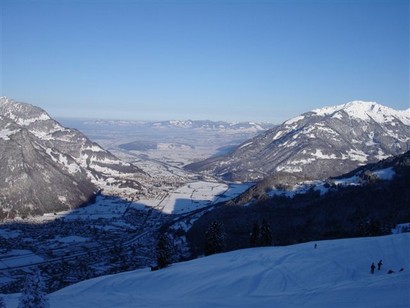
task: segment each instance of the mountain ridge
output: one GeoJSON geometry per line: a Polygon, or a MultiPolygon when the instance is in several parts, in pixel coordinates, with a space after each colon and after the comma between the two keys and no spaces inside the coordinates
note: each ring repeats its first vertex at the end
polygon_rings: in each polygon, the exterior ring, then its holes
{"type": "Polygon", "coordinates": [[[241,144],[230,154],[209,159],[188,165],[187,169],[199,172],[209,173],[230,180],[248,181],[259,180],[274,173],[281,171],[312,179],[321,179],[345,173],[362,164],[374,162],[392,155],[396,155],[404,152],[410,148],[410,109],[403,111],[397,111],[379,104],[359,101],[355,101],[342,105],[313,110],[288,120],[281,124],[241,144]]]}
{"type": "Polygon", "coordinates": [[[83,122],[86,124],[95,124],[107,126],[114,125],[131,126],[142,126],[159,128],[178,129],[187,129],[210,130],[223,130],[227,131],[232,130],[242,130],[245,132],[250,132],[263,131],[276,125],[270,123],[262,122],[247,121],[237,122],[223,121],[201,120],[175,120],[153,121],[124,120],[122,120],[95,119],[97,120],[88,120],[83,122]]]}
{"type": "Polygon", "coordinates": [[[112,194],[134,198],[145,191],[139,180],[147,176],[143,171],[131,164],[123,162],[109,152],[105,150],[77,130],[65,128],[52,118],[42,108],[3,97],[0,100],[0,150],[3,158],[0,166],[4,180],[1,193],[2,207],[8,211],[16,209],[18,213],[30,213],[37,214],[76,207],[93,200],[97,192],[102,190],[107,194],[112,194]]]}

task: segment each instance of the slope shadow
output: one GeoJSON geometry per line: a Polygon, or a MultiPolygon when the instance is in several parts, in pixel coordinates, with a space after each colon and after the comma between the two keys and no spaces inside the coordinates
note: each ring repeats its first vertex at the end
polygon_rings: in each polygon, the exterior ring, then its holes
{"type": "Polygon", "coordinates": [[[154,209],[144,210],[130,209],[131,203],[123,198],[99,195],[94,203],[65,212],[45,214],[41,217],[26,219],[7,221],[0,223],[0,293],[11,293],[20,292],[24,284],[25,272],[29,271],[31,267],[39,267],[45,278],[48,291],[54,291],[69,284],[101,275],[110,274],[122,271],[145,267],[152,263],[154,249],[159,229],[156,225],[150,224],[149,216],[161,217],[161,222],[171,215],[164,214],[154,209]]]}
{"type": "Polygon", "coordinates": [[[159,233],[167,231],[170,226],[175,223],[208,210],[215,206],[218,200],[222,200],[225,195],[229,196],[231,190],[238,191],[236,186],[208,200],[193,200],[186,198],[171,199],[174,203],[168,213],[154,207],[149,207],[140,202],[131,202],[120,197],[112,197],[101,194],[96,196],[94,203],[90,203],[72,210],[56,213],[47,213],[41,217],[1,222],[0,227],[0,293],[20,292],[23,285],[24,272],[35,266],[41,268],[46,279],[49,291],[53,291],[72,283],[93,277],[138,268],[147,267],[155,261],[155,246],[159,233]],[[92,266],[99,263],[98,267],[92,266]]]}

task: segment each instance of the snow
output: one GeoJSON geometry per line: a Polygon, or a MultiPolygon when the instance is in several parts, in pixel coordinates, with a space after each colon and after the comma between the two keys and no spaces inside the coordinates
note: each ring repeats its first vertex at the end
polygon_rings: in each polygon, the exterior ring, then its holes
{"type": "Polygon", "coordinates": [[[307,159],[302,159],[289,161],[289,163],[287,164],[294,165],[306,165],[316,160],[315,158],[309,158],[307,159]]]}
{"type": "Polygon", "coordinates": [[[373,120],[380,124],[384,123],[391,122],[396,119],[400,120],[404,125],[410,125],[410,108],[405,110],[399,111],[373,102],[357,101],[353,101],[346,104],[339,105],[330,107],[326,107],[318,109],[311,111],[320,116],[332,115],[332,116],[337,118],[341,118],[340,112],[343,111],[347,113],[351,117],[363,120],[364,121],[373,120]]]}
{"type": "Polygon", "coordinates": [[[359,176],[358,175],[354,175],[354,176],[347,178],[343,178],[335,180],[334,179],[334,184],[337,185],[345,186],[354,185],[360,185],[360,181],[361,181],[359,176]]]}
{"type": "Polygon", "coordinates": [[[342,158],[347,159],[348,159],[361,162],[363,163],[367,162],[367,157],[368,155],[362,151],[355,149],[349,149],[351,150],[347,151],[347,157],[345,156],[342,158]]]}
{"type": "Polygon", "coordinates": [[[402,223],[404,224],[399,224],[393,229],[392,230],[392,234],[397,234],[406,232],[410,232],[410,223],[402,223]]]}
{"type": "Polygon", "coordinates": [[[389,155],[387,155],[381,150],[383,149],[379,149],[377,155],[375,155],[376,159],[381,160],[385,159],[389,157],[389,155]]]}
{"type": "Polygon", "coordinates": [[[7,140],[5,141],[10,140],[10,136],[15,134],[16,133],[20,131],[18,130],[10,130],[6,128],[5,128],[1,130],[0,131],[0,139],[7,140]]]}
{"type": "MultiPolygon", "coordinates": [[[[177,307],[313,307],[317,308],[324,307],[340,308],[351,307],[410,307],[410,232],[396,235],[368,238],[344,239],[328,241],[318,241],[316,250],[313,242],[283,247],[264,247],[241,250],[211,256],[172,265],[168,268],[153,272],[146,269],[99,277],[70,286],[49,295],[50,306],[62,308],[69,307],[177,307]],[[370,263],[377,263],[381,258],[384,264],[381,270],[370,275],[370,263]],[[396,272],[392,274],[386,274],[389,269],[396,272]],[[402,267],[405,271],[399,272],[402,267]]],[[[16,307],[18,296],[5,296],[7,307],[16,307]]]]}
{"type": "Polygon", "coordinates": [[[290,188],[286,189],[276,188],[275,186],[271,188],[271,190],[266,194],[271,197],[274,196],[282,196],[292,198],[296,195],[300,194],[304,194],[308,192],[312,189],[319,192],[322,195],[326,194],[329,190],[330,189],[326,187],[326,183],[323,181],[318,180],[314,181],[307,181],[299,183],[294,185],[290,188]]]}
{"type": "Polygon", "coordinates": [[[79,165],[77,165],[73,160],[73,163],[69,163],[68,159],[70,158],[66,155],[59,152],[57,152],[50,148],[44,148],[46,152],[52,159],[54,161],[63,167],[71,174],[75,174],[81,172],[81,169],[79,165]]]}
{"type": "Polygon", "coordinates": [[[290,125],[295,123],[299,121],[304,119],[306,117],[302,116],[299,116],[292,118],[288,120],[285,122],[283,123],[286,125],[290,125]]]}
{"type": "Polygon", "coordinates": [[[337,159],[336,155],[335,154],[327,155],[323,153],[320,149],[316,149],[316,152],[315,153],[311,153],[311,155],[317,158],[324,159],[337,159]]]}
{"type": "Polygon", "coordinates": [[[328,127],[323,126],[318,123],[316,126],[318,130],[320,130],[333,135],[336,137],[340,135],[335,131],[332,129],[328,127]]]}
{"type": "Polygon", "coordinates": [[[7,230],[7,231],[3,229],[0,229],[0,237],[2,237],[8,239],[15,238],[19,236],[20,235],[20,231],[18,230],[12,230],[14,231],[7,230]]]}
{"type": "Polygon", "coordinates": [[[0,270],[3,270],[9,268],[7,267],[25,266],[29,264],[40,262],[44,260],[41,256],[35,255],[32,251],[28,250],[22,250],[14,249],[16,250],[11,250],[1,255],[0,264],[0,270]]]}
{"type": "Polygon", "coordinates": [[[247,142],[239,147],[237,148],[240,149],[246,147],[253,144],[252,140],[251,142],[247,142]]]}
{"type": "Polygon", "coordinates": [[[78,208],[72,211],[66,212],[56,213],[60,216],[61,214],[66,220],[87,219],[96,220],[100,218],[104,218],[108,219],[117,217],[121,217],[127,209],[129,204],[121,198],[117,197],[113,197],[102,195],[97,195],[95,203],[89,205],[85,207],[78,208]]]}
{"type": "Polygon", "coordinates": [[[9,116],[12,120],[13,120],[19,125],[23,126],[27,126],[35,122],[39,121],[43,121],[50,120],[50,117],[45,113],[43,113],[37,117],[32,118],[28,118],[24,119],[15,115],[10,113],[9,116]]]}
{"type": "MultiPolygon", "coordinates": [[[[166,193],[164,192],[156,198],[145,199],[141,199],[137,201],[128,201],[123,198],[119,197],[108,196],[103,194],[97,196],[95,203],[74,210],[51,213],[29,218],[32,222],[44,222],[61,218],[65,220],[85,220],[112,219],[121,218],[130,207],[137,210],[146,210],[153,208],[167,214],[183,214],[220,202],[229,200],[237,196],[254,184],[247,183],[243,184],[199,181],[188,183],[166,193]]],[[[135,228],[131,225],[117,222],[115,226],[123,228],[135,228]]],[[[0,228],[0,236],[6,237],[11,235],[9,232],[3,232],[0,228]]],[[[66,198],[63,196],[58,196],[60,201],[65,202],[66,198]]]]}
{"type": "Polygon", "coordinates": [[[94,152],[107,152],[99,146],[94,144],[89,147],[84,147],[83,150],[86,150],[94,152]]]}
{"type": "Polygon", "coordinates": [[[57,238],[58,241],[62,243],[80,243],[84,242],[89,241],[89,239],[84,237],[78,236],[67,236],[65,237],[61,237],[57,238]]]}
{"type": "Polygon", "coordinates": [[[279,166],[275,169],[280,172],[281,171],[292,173],[295,173],[302,172],[302,168],[298,166],[294,166],[294,167],[287,165],[283,166],[279,166]]]}
{"type": "Polygon", "coordinates": [[[272,139],[272,141],[277,140],[280,136],[284,134],[284,131],[279,131],[279,133],[278,131],[272,139]]]}
{"type": "Polygon", "coordinates": [[[394,172],[393,167],[389,167],[384,169],[378,170],[372,173],[375,174],[379,179],[384,180],[389,180],[393,179],[395,175],[395,170],[394,172]]]}

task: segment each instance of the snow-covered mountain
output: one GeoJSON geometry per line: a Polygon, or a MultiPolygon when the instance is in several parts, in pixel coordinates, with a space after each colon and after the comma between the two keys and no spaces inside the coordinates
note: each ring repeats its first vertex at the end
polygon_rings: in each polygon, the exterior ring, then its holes
{"type": "MultiPolygon", "coordinates": [[[[408,307],[410,303],[410,232],[380,237],[318,241],[316,249],[313,242],[283,247],[264,247],[241,250],[220,254],[172,265],[168,268],[153,272],[145,269],[91,279],[65,288],[49,295],[50,307],[159,307],[316,307],[408,307]],[[372,275],[369,267],[373,261],[376,265],[381,258],[383,266],[372,275]],[[389,269],[395,272],[388,274],[389,269]]],[[[9,308],[17,304],[18,296],[7,296],[5,301],[9,308]]]]}
{"type": "Polygon", "coordinates": [[[403,153],[410,149],[410,109],[399,111],[372,102],[354,101],[346,104],[314,110],[291,119],[241,144],[230,154],[210,159],[187,166],[190,170],[206,172],[234,180],[257,180],[278,172],[283,172],[299,177],[310,179],[321,179],[342,174],[362,165],[380,160],[389,156],[403,153]]]}
{"type": "Polygon", "coordinates": [[[123,196],[139,194],[144,189],[138,180],[146,176],[140,169],[128,163],[123,162],[97,144],[92,142],[79,131],[62,127],[59,123],[54,120],[41,108],[2,97],[0,101],[0,150],[2,159],[0,164],[1,174],[1,208],[6,209],[32,213],[71,208],[88,202],[98,190],[103,190],[108,194],[114,194],[123,196]]]}
{"type": "Polygon", "coordinates": [[[79,206],[91,200],[98,189],[88,178],[85,170],[78,165],[74,159],[70,156],[47,147],[42,140],[20,125],[8,118],[0,116],[0,204],[1,218],[17,215],[22,216],[29,214],[39,214],[61,210],[79,206]]]}

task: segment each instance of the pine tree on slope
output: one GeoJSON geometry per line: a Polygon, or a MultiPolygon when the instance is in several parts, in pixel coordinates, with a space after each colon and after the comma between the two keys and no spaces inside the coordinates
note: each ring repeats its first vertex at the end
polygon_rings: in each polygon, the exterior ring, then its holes
{"type": "Polygon", "coordinates": [[[38,268],[34,268],[31,272],[27,274],[22,294],[20,298],[18,308],[48,308],[49,306],[47,295],[45,291],[45,286],[40,272],[38,268]]]}
{"type": "Polygon", "coordinates": [[[204,252],[205,256],[211,255],[213,254],[222,252],[224,249],[224,238],[225,238],[222,224],[217,221],[213,221],[205,234],[204,252]]]}
{"type": "Polygon", "coordinates": [[[263,246],[271,246],[272,244],[272,238],[271,231],[270,227],[265,219],[262,222],[260,233],[260,245],[263,246]]]}
{"type": "Polygon", "coordinates": [[[258,222],[255,222],[253,226],[253,228],[250,237],[250,246],[252,247],[256,247],[260,246],[260,228],[258,222]]]}
{"type": "Polygon", "coordinates": [[[166,234],[164,232],[159,238],[157,243],[156,250],[157,264],[159,269],[167,267],[168,265],[172,263],[172,253],[173,249],[170,243],[170,240],[166,234]]]}

